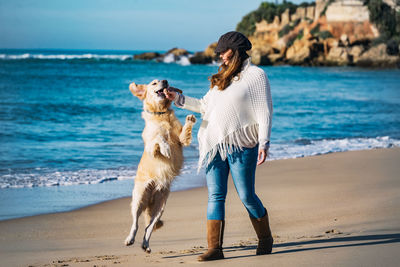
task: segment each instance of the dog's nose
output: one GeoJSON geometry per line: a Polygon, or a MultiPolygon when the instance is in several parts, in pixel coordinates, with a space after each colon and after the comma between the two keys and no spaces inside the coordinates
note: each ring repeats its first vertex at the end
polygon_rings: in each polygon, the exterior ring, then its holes
{"type": "Polygon", "coordinates": [[[162,80],[161,82],[163,87],[168,87],[168,81],[166,80],[162,80]]]}

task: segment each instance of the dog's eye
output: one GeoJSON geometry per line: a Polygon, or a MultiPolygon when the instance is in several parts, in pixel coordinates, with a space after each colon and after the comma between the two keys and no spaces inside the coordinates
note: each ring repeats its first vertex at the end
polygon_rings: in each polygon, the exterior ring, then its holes
{"type": "Polygon", "coordinates": [[[156,85],[156,82],[155,82],[153,83],[152,84],[152,85],[156,85]]]}

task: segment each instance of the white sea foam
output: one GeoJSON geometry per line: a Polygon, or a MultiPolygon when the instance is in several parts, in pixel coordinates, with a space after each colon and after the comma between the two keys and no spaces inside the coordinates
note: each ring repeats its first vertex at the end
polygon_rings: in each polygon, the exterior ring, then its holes
{"type": "MultiPolygon", "coordinates": [[[[27,53],[22,54],[0,54],[0,60],[24,60],[28,59],[45,60],[114,60],[123,61],[134,58],[131,56],[126,54],[122,55],[104,54],[94,54],[90,53],[82,54],[43,54],[27,53]]],[[[168,54],[164,56],[163,61],[165,63],[176,63],[181,65],[186,66],[191,64],[189,59],[191,55],[187,56],[181,56],[177,57],[169,52],[168,54]]]]}
{"type": "Polygon", "coordinates": [[[175,62],[175,56],[173,54],[169,53],[165,56],[164,55],[163,62],[166,63],[170,63],[175,62]]]}
{"type": "MultiPolygon", "coordinates": [[[[133,179],[136,175],[136,169],[121,168],[119,169],[99,170],[89,169],[74,171],[54,171],[47,169],[37,168],[27,171],[0,175],[0,188],[21,188],[26,187],[61,186],[84,184],[96,184],[118,180],[133,179]]],[[[274,160],[305,157],[345,151],[363,150],[381,148],[400,147],[400,140],[384,136],[385,137],[367,138],[354,138],[334,139],[314,140],[300,139],[293,142],[271,144],[270,153],[268,160],[274,160]]],[[[192,159],[186,161],[181,173],[172,186],[172,190],[182,190],[195,187],[205,186],[204,172],[197,173],[197,159],[192,157],[192,159]]]]}
{"type": "Polygon", "coordinates": [[[189,58],[190,57],[185,56],[181,56],[179,60],[176,62],[181,65],[186,66],[191,64],[189,58]]]}
{"type": "Polygon", "coordinates": [[[188,56],[183,55],[181,56],[175,56],[174,54],[170,53],[169,53],[165,55],[163,59],[163,62],[168,64],[171,63],[175,63],[179,64],[183,66],[186,66],[191,64],[188,56]]]}
{"type": "Polygon", "coordinates": [[[56,60],[91,60],[89,59],[96,60],[119,60],[123,61],[132,58],[132,55],[126,55],[98,54],[93,54],[89,53],[85,54],[35,54],[26,53],[22,54],[0,54],[0,59],[7,60],[16,60],[33,59],[56,60]]]}
{"type": "Polygon", "coordinates": [[[271,145],[269,159],[273,160],[305,157],[326,154],[335,152],[339,152],[359,150],[365,150],[379,148],[400,147],[400,139],[393,139],[387,136],[383,137],[369,138],[354,138],[334,139],[312,140],[298,140],[294,142],[281,144],[271,145]]]}
{"type": "Polygon", "coordinates": [[[120,169],[98,170],[87,169],[75,171],[54,171],[47,169],[42,169],[40,170],[24,171],[24,172],[0,175],[0,188],[12,188],[35,187],[58,186],[64,186],[82,184],[95,184],[118,180],[133,179],[136,175],[136,169],[120,169]]]}

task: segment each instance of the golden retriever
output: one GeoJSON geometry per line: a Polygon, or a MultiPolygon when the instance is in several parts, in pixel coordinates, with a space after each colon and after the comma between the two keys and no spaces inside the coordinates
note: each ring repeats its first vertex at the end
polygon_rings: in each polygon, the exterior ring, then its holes
{"type": "Polygon", "coordinates": [[[150,254],[149,240],[153,230],[162,226],[162,222],[160,219],[164,210],[169,193],[171,183],[175,177],[179,174],[183,164],[183,156],[182,147],[190,145],[192,138],[192,128],[196,120],[194,115],[188,115],[184,126],[183,127],[175,115],[173,110],[170,109],[171,101],[166,98],[163,92],[164,89],[168,88],[168,82],[165,80],[155,80],[147,85],[138,85],[134,83],[130,84],[129,88],[133,95],[143,101],[144,110],[141,115],[145,121],[145,126],[142,135],[144,142],[144,151],[139,164],[132,194],[131,211],[133,219],[132,227],[128,236],[125,241],[125,245],[129,246],[134,243],[136,234],[138,229],[138,218],[144,210],[145,216],[145,223],[146,227],[142,245],[143,250],[150,254]]]}

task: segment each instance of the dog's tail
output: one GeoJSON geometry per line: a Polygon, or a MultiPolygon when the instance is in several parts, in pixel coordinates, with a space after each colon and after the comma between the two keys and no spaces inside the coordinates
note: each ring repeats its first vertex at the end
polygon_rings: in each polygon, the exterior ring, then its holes
{"type": "MultiPolygon", "coordinates": [[[[151,218],[150,213],[149,215],[150,210],[148,209],[146,209],[145,215],[144,220],[145,218],[145,224],[146,226],[150,224],[151,218]]],[[[157,221],[153,229],[153,231],[158,229],[162,227],[164,224],[164,223],[161,219],[157,221]]]]}
{"type": "Polygon", "coordinates": [[[158,220],[156,224],[155,225],[154,230],[156,230],[160,228],[164,225],[164,222],[162,220],[158,220]]]}

